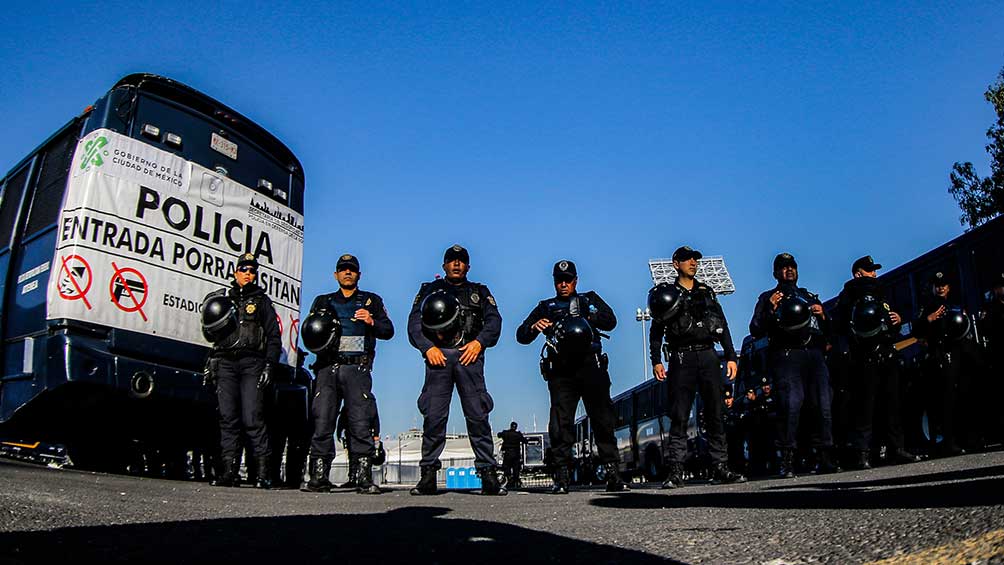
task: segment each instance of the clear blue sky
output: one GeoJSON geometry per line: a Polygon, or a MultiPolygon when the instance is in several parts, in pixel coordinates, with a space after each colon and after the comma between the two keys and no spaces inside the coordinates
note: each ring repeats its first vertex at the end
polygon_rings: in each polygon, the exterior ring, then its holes
{"type": "MultiPolygon", "coordinates": [[[[740,7],[703,3],[557,3],[304,4],[290,10],[281,3],[7,3],[0,29],[0,96],[6,117],[0,143],[0,169],[6,170],[126,73],[151,72],[177,79],[228,104],[275,133],[300,157],[307,178],[304,303],[336,287],[331,274],[336,256],[351,252],[362,260],[362,286],[384,296],[399,336],[379,346],[374,383],[386,435],[421,422],[415,404],[423,379],[422,362],[405,337],[406,316],[419,284],[439,272],[443,250],[456,241],[471,249],[471,278],[490,285],[504,314],[504,340],[487,354],[487,384],[496,401],[493,424],[498,429],[515,417],[526,428],[547,426],[547,390],[536,369],[539,346],[519,347],[513,338],[516,327],[538,300],[553,293],[549,271],[554,261],[567,257],[579,265],[580,290],[595,289],[611,304],[621,321],[607,345],[615,394],[642,380],[642,335],[634,314],[651,284],[646,262],[685,244],[725,257],[738,291],[722,300],[737,343],[744,337],[756,295],[773,284],[769,263],[783,249],[798,257],[803,286],[830,298],[848,277],[852,259],[868,253],[890,268],[961,233],[958,208],[946,191],[952,162],[970,160],[986,175],[985,132],[994,114],[981,95],[1004,65],[1004,8],[996,1],[964,3],[747,3],[740,7]]],[[[464,430],[464,421],[455,402],[450,429],[464,430]]]]}

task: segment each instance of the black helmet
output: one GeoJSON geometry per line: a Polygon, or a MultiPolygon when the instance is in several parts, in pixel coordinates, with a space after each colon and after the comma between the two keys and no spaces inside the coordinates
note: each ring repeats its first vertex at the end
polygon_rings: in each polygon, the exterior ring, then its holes
{"type": "Polygon", "coordinates": [[[371,460],[372,465],[379,466],[384,464],[386,460],[386,451],[383,445],[382,441],[376,441],[374,447],[374,451],[371,460]]]}
{"type": "Polygon", "coordinates": [[[551,343],[558,354],[567,356],[582,355],[592,352],[593,336],[593,331],[587,320],[580,316],[566,316],[555,323],[551,338],[551,343]]]}
{"type": "Polygon", "coordinates": [[[779,328],[786,332],[792,333],[797,332],[805,328],[809,325],[811,317],[810,305],[805,299],[798,295],[791,293],[782,298],[775,312],[775,319],[779,328]]]}
{"type": "Polygon", "coordinates": [[[870,339],[888,332],[892,324],[887,307],[872,296],[864,296],[853,307],[849,324],[852,335],[859,339],[870,339]]]}
{"type": "Polygon", "coordinates": [[[949,308],[942,319],[943,319],[944,334],[948,339],[956,341],[962,340],[968,336],[971,330],[971,320],[960,308],[949,308]]]}
{"type": "Polygon", "coordinates": [[[428,331],[440,334],[450,334],[459,327],[461,307],[459,301],[453,294],[443,290],[436,290],[425,297],[421,305],[421,320],[423,328],[428,331]]]}
{"type": "Polygon", "coordinates": [[[232,300],[224,294],[218,294],[209,297],[205,300],[202,306],[201,318],[203,335],[210,343],[216,343],[231,335],[237,329],[238,321],[236,306],[232,300]]]}
{"type": "Polygon", "coordinates": [[[681,304],[681,293],[679,288],[674,284],[663,282],[654,287],[649,291],[648,298],[648,307],[654,320],[664,323],[669,321],[679,312],[681,304]]]}
{"type": "Polygon", "coordinates": [[[306,349],[316,354],[320,354],[334,350],[337,346],[341,333],[340,323],[335,313],[328,310],[323,309],[309,315],[301,324],[300,335],[306,349]]]}

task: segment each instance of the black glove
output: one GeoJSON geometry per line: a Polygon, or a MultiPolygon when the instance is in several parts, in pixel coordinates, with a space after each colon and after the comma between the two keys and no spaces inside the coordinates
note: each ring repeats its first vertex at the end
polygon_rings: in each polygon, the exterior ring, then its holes
{"type": "Polygon", "coordinates": [[[203,379],[202,384],[205,387],[214,387],[216,384],[216,377],[213,365],[212,359],[207,359],[205,366],[202,372],[203,379]]]}
{"type": "Polygon", "coordinates": [[[272,381],[271,375],[272,369],[272,364],[266,363],[261,375],[258,380],[258,388],[263,389],[269,385],[272,381]]]}

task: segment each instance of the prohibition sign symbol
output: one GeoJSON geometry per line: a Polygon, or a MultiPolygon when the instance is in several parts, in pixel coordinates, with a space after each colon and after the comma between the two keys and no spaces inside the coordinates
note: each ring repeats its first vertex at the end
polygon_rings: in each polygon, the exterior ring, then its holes
{"type": "Polygon", "coordinates": [[[297,347],[297,343],[299,335],[299,319],[290,316],[291,321],[290,326],[291,332],[290,330],[289,339],[290,351],[296,351],[297,347]]]}
{"type": "Polygon", "coordinates": [[[149,293],[146,278],[138,271],[130,267],[120,268],[112,261],[112,266],[115,271],[110,281],[109,290],[112,301],[117,307],[125,312],[139,312],[144,322],[148,320],[142,308],[146,301],[149,293]],[[133,302],[133,305],[122,304],[125,295],[133,302]],[[139,279],[126,278],[126,274],[133,275],[139,279]]]}
{"type": "Polygon", "coordinates": [[[62,264],[60,274],[65,273],[65,276],[61,278],[57,287],[57,291],[61,298],[72,301],[78,299],[82,299],[88,311],[93,308],[85,296],[91,287],[92,279],[92,273],[88,262],[78,255],[73,254],[62,258],[61,260],[62,264]],[[86,274],[86,282],[81,289],[81,283],[76,279],[79,277],[83,278],[86,274]],[[70,261],[79,262],[71,266],[70,261]]]}

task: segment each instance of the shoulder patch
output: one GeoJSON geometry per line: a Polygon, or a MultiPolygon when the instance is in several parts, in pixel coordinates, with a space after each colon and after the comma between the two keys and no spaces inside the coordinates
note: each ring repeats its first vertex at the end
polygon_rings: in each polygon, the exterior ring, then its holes
{"type": "Polygon", "coordinates": [[[366,306],[368,306],[372,304],[372,298],[368,296],[364,304],[366,306]]]}
{"type": "Polygon", "coordinates": [[[491,305],[497,307],[497,305],[493,296],[492,295],[488,295],[486,299],[491,305]]]}

